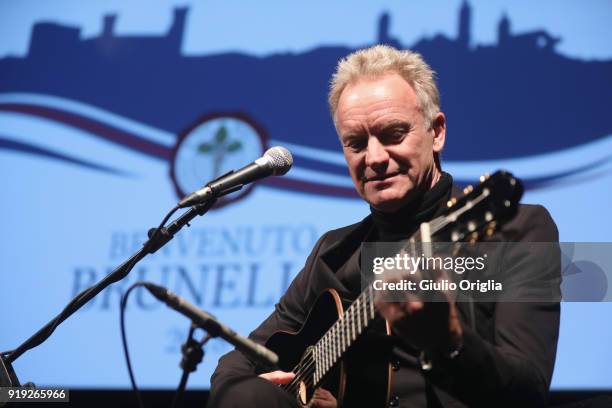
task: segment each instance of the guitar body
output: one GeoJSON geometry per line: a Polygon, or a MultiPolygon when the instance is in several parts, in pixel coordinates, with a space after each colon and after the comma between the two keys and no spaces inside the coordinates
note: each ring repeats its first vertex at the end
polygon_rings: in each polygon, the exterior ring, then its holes
{"type": "MultiPolygon", "coordinates": [[[[388,328],[384,320],[378,319],[345,354],[340,363],[323,378],[319,386],[328,390],[336,397],[339,406],[354,406],[385,407],[388,403],[390,391],[391,369],[389,356],[390,350],[388,338],[388,328]]],[[[310,349],[344,313],[344,305],[338,293],[332,289],[328,289],[317,299],[300,331],[296,333],[286,332],[276,332],[265,345],[279,355],[279,368],[284,371],[304,371],[310,368],[305,357],[310,349]]],[[[307,406],[314,391],[313,385],[303,383],[287,391],[293,392],[300,406],[307,406]]]]}

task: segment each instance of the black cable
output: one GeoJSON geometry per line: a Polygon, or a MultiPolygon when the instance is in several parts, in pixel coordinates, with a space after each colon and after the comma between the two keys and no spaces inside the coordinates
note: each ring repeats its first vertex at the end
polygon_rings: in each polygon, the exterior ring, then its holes
{"type": "MultiPolygon", "coordinates": [[[[186,387],[187,381],[190,373],[196,370],[197,365],[201,362],[204,355],[203,346],[213,337],[207,333],[199,342],[192,339],[196,328],[193,324],[190,328],[187,341],[182,347],[183,357],[181,364],[183,371],[178,389],[173,398],[172,408],[175,408],[180,401],[186,387]]],[[[129,287],[122,297],[120,308],[120,324],[122,343],[125,358],[132,387],[136,395],[138,402],[140,408],[144,408],[144,405],[141,393],[136,383],[128,348],[125,326],[125,311],[130,293],[138,287],[145,287],[149,282],[141,281],[137,281],[129,287]]]]}
{"type": "Polygon", "coordinates": [[[134,375],[129,354],[126,336],[125,325],[125,310],[127,303],[128,297],[132,290],[140,286],[144,286],[146,282],[142,281],[138,281],[131,285],[128,289],[124,294],[121,300],[120,311],[120,322],[122,343],[127,366],[129,375],[133,390],[135,392],[138,402],[139,408],[144,408],[144,405],[140,391],[137,386],[134,375]]]}
{"type": "MultiPolygon", "coordinates": [[[[133,372],[127,342],[125,328],[125,310],[130,292],[137,287],[144,286],[146,282],[142,281],[138,281],[129,287],[122,297],[120,309],[120,322],[122,342],[125,357],[129,375],[133,390],[137,397],[138,403],[140,408],[144,408],[144,405],[140,391],[137,386],[133,372]]],[[[179,209],[178,205],[168,212],[150,237],[145,245],[155,242],[155,240],[164,226],[172,215],[179,209]]],[[[125,267],[128,272],[135,266],[136,261],[134,261],[125,267]]]]}
{"type": "MultiPolygon", "coordinates": [[[[170,210],[162,220],[159,225],[154,231],[153,233],[146,242],[145,245],[150,245],[155,242],[155,240],[160,233],[160,232],[165,225],[173,214],[181,207],[177,204],[174,208],[170,210]]],[[[129,272],[135,265],[137,261],[134,260],[126,267],[129,272]]]]}

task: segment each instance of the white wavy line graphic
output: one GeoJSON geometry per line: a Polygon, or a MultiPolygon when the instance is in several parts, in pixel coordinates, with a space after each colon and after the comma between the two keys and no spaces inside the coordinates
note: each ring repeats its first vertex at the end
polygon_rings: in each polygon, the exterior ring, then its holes
{"type": "MultiPolygon", "coordinates": [[[[612,134],[601,139],[574,147],[554,152],[517,158],[499,160],[451,161],[443,160],[443,169],[452,174],[455,178],[464,180],[475,179],[484,172],[491,172],[500,168],[506,169],[523,178],[536,178],[564,172],[609,158],[612,151],[612,134]]],[[[63,110],[100,121],[167,147],[173,147],[176,138],[174,134],[133,120],[85,103],[50,95],[31,93],[0,93],[0,103],[16,103],[37,105],[63,110]]],[[[343,154],[339,152],[288,142],[272,138],[269,144],[286,146],[295,156],[307,158],[312,161],[341,166],[346,166],[343,154]]],[[[350,177],[306,168],[295,167],[285,176],[299,181],[309,181],[336,186],[349,187],[354,186],[350,177]]]]}
{"type": "Polygon", "coordinates": [[[28,93],[0,93],[0,103],[15,103],[37,105],[62,110],[96,120],[123,130],[164,146],[169,147],[173,146],[176,138],[174,134],[116,114],[88,104],[56,96],[42,94],[28,93]]]}
{"type": "Polygon", "coordinates": [[[443,161],[443,169],[458,179],[475,179],[480,175],[486,172],[491,172],[497,169],[505,169],[510,171],[518,177],[527,179],[544,177],[577,169],[598,162],[612,159],[612,134],[601,139],[573,147],[550,153],[503,160],[489,160],[465,162],[443,161]]]}

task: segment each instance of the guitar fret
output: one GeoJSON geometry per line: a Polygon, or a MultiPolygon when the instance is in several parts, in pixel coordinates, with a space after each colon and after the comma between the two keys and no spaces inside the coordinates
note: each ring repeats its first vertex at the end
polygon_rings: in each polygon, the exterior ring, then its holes
{"type": "Polygon", "coordinates": [[[329,364],[330,368],[331,368],[333,364],[334,354],[335,354],[334,349],[334,343],[333,328],[332,326],[332,331],[330,332],[329,339],[330,353],[329,364]]]}
{"type": "Polygon", "coordinates": [[[367,292],[364,292],[363,301],[362,303],[361,301],[361,309],[359,314],[363,314],[363,320],[364,326],[368,326],[368,316],[367,312],[368,308],[368,299],[367,292]]]}
{"type": "Polygon", "coordinates": [[[316,352],[316,346],[312,348],[311,354],[313,361],[314,368],[313,377],[313,381],[317,380],[316,379],[318,367],[317,365],[316,352]]]}
{"type": "Polygon", "coordinates": [[[372,320],[375,316],[374,306],[373,299],[373,290],[371,286],[369,288],[370,294],[369,298],[370,297],[369,301],[370,305],[370,317],[372,320]]]}
{"type": "Polygon", "coordinates": [[[349,317],[350,325],[348,329],[351,342],[355,340],[356,336],[355,335],[355,327],[354,316],[351,309],[349,309],[349,317]]]}
{"type": "Polygon", "coordinates": [[[320,380],[321,379],[323,374],[326,370],[325,359],[325,351],[322,344],[321,343],[319,350],[321,362],[320,366],[319,379],[320,380]]]}
{"type": "Polygon", "coordinates": [[[331,332],[330,331],[328,338],[328,348],[329,346],[328,353],[328,365],[330,369],[332,365],[333,353],[333,340],[331,332]]]}
{"type": "Polygon", "coordinates": [[[350,343],[351,345],[354,340],[354,327],[355,325],[353,312],[351,307],[347,312],[349,318],[348,321],[348,325],[347,327],[349,339],[349,345],[350,343]]]}
{"type": "Polygon", "coordinates": [[[322,347],[322,345],[320,345],[319,348],[319,355],[320,361],[319,370],[318,381],[320,381],[322,377],[322,375],[325,370],[324,357],[324,350],[322,347]]]}
{"type": "Polygon", "coordinates": [[[338,326],[334,325],[332,331],[332,344],[333,342],[332,365],[333,365],[337,359],[339,355],[339,342],[337,336],[338,326]]]}
{"type": "Polygon", "coordinates": [[[333,350],[333,345],[331,331],[328,336],[328,368],[331,368],[332,364],[333,350]]]}
{"type": "Polygon", "coordinates": [[[344,334],[346,342],[347,348],[349,344],[350,346],[351,341],[350,334],[350,313],[348,313],[348,309],[346,315],[345,313],[344,326],[344,334]]]}
{"type": "Polygon", "coordinates": [[[367,314],[367,309],[368,301],[367,292],[368,291],[364,292],[362,298],[362,302],[361,307],[362,305],[362,311],[364,322],[366,322],[366,326],[368,325],[369,321],[367,314]]]}
{"type": "Polygon", "coordinates": [[[326,371],[328,368],[328,350],[329,350],[327,341],[328,337],[329,336],[325,335],[322,340],[323,342],[322,346],[323,348],[322,350],[323,354],[324,370],[326,371]]]}
{"type": "Polygon", "coordinates": [[[340,341],[344,344],[348,344],[348,339],[346,336],[346,323],[347,319],[346,315],[343,315],[343,317],[339,322],[339,333],[340,341]]]}
{"type": "Polygon", "coordinates": [[[315,344],[313,352],[313,355],[315,366],[314,383],[316,384],[318,382],[318,378],[320,370],[319,354],[319,350],[316,344],[315,344]]]}
{"type": "Polygon", "coordinates": [[[352,343],[352,329],[351,331],[352,325],[352,319],[350,311],[350,308],[347,312],[347,336],[349,344],[351,341],[352,343]]]}
{"type": "Polygon", "coordinates": [[[331,338],[328,332],[328,334],[326,337],[326,363],[327,369],[330,369],[331,367],[331,338]]]}
{"type": "Polygon", "coordinates": [[[346,348],[347,344],[344,334],[345,334],[345,323],[346,321],[344,317],[338,322],[339,341],[340,347],[340,354],[344,352],[346,348]]]}
{"type": "Polygon", "coordinates": [[[353,340],[354,341],[356,340],[358,333],[356,318],[359,317],[355,314],[356,308],[357,307],[353,307],[351,311],[352,318],[353,340]]]}
{"type": "Polygon", "coordinates": [[[354,321],[352,311],[350,308],[348,311],[347,330],[349,340],[349,344],[353,344],[352,343],[354,339],[353,337],[354,327],[354,321]]]}
{"type": "Polygon", "coordinates": [[[357,320],[357,328],[358,334],[361,334],[361,323],[360,312],[361,296],[358,296],[356,302],[357,320]]]}

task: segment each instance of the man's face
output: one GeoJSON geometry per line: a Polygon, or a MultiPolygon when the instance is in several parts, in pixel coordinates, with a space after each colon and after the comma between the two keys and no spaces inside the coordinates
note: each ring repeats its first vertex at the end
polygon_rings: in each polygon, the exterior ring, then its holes
{"type": "Polygon", "coordinates": [[[338,131],[350,173],[358,193],[372,206],[381,211],[392,212],[413,200],[422,192],[430,188],[439,179],[439,171],[435,166],[434,153],[439,153],[444,146],[445,128],[445,117],[439,112],[435,118],[433,127],[426,123],[419,108],[417,96],[411,86],[399,74],[389,74],[375,78],[361,78],[347,85],[341,94],[336,113],[338,131]]]}

